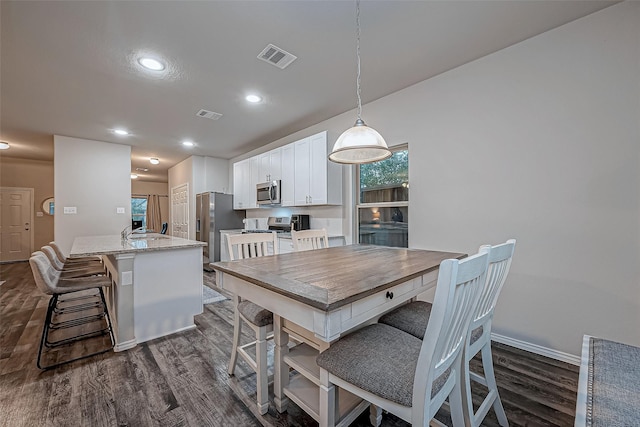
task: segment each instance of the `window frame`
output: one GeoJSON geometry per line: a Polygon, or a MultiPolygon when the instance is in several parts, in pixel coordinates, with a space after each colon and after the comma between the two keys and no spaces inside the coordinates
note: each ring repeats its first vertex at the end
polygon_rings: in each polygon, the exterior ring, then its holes
{"type": "MultiPolygon", "coordinates": [[[[354,243],[359,244],[360,242],[360,209],[374,208],[377,207],[381,208],[388,207],[409,207],[410,193],[408,195],[409,200],[406,201],[390,202],[362,203],[360,195],[361,191],[360,174],[361,176],[360,169],[361,165],[357,164],[355,168],[354,185],[354,196],[353,224],[354,224],[352,236],[354,243]]],[[[405,143],[389,147],[389,150],[393,153],[400,151],[409,151],[409,143],[405,143]]],[[[407,248],[408,246],[408,235],[407,238],[407,248]]],[[[409,223],[407,219],[407,227],[409,223]]]]}

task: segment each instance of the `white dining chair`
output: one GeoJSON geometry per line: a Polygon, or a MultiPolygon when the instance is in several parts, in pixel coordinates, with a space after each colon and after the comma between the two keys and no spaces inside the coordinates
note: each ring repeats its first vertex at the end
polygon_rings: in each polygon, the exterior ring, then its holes
{"type": "Polygon", "coordinates": [[[489,411],[493,406],[500,426],[505,427],[509,425],[499,394],[495,378],[491,347],[491,336],[492,322],[496,304],[509,272],[516,243],[516,239],[511,239],[504,243],[494,246],[487,245],[480,248],[490,247],[489,267],[484,288],[481,294],[469,327],[465,343],[463,374],[464,389],[463,400],[466,408],[465,415],[467,425],[474,427],[479,427],[489,411]],[[471,390],[471,380],[481,384],[488,388],[488,392],[478,409],[474,411],[471,390]],[[478,352],[481,352],[484,375],[470,371],[470,362],[478,352]]]}
{"type": "MultiPolygon", "coordinates": [[[[489,267],[484,286],[466,336],[463,361],[463,373],[465,417],[466,425],[476,427],[481,425],[489,410],[493,407],[500,425],[504,427],[509,425],[505,412],[500,399],[494,373],[491,348],[491,337],[492,321],[497,301],[509,271],[515,247],[516,240],[510,239],[505,243],[495,246],[485,245],[480,248],[490,248],[489,267]],[[486,396],[475,412],[473,408],[471,389],[471,380],[484,385],[488,390],[486,396]],[[470,371],[470,362],[478,352],[482,352],[482,361],[484,376],[470,371]]],[[[382,316],[378,322],[397,328],[423,340],[433,306],[430,302],[416,301],[400,307],[382,316]]]]}
{"type": "Polygon", "coordinates": [[[385,410],[416,426],[428,425],[444,402],[448,400],[454,427],[464,426],[464,413],[462,395],[461,369],[462,352],[468,327],[486,277],[489,248],[483,248],[479,253],[463,260],[449,259],[441,262],[431,317],[423,340],[388,325],[378,323],[367,326],[339,339],[317,357],[317,362],[320,367],[320,395],[321,427],[335,426],[336,386],[358,396],[374,405],[376,409],[375,421],[380,421],[381,410],[385,410]]]}
{"type": "Polygon", "coordinates": [[[329,248],[328,238],[326,229],[314,229],[298,231],[292,230],[291,235],[294,251],[304,251],[325,248],[329,248]]]}
{"type": "MultiPolygon", "coordinates": [[[[267,340],[273,336],[273,313],[248,300],[242,300],[237,294],[233,296],[234,311],[234,333],[231,356],[228,368],[229,375],[234,375],[238,355],[256,372],[257,379],[256,384],[257,404],[260,414],[265,414],[268,410],[268,378],[267,355],[267,340]],[[246,323],[254,332],[256,337],[255,341],[244,345],[240,345],[242,322],[246,323]],[[247,348],[255,346],[255,359],[247,352],[247,348]]],[[[278,253],[277,240],[277,233],[267,233],[231,234],[227,235],[228,248],[231,261],[264,256],[278,253]]]]}

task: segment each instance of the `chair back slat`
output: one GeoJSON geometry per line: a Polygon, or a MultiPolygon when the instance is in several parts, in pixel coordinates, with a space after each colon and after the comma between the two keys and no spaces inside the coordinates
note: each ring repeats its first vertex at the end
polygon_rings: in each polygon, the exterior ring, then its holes
{"type": "Polygon", "coordinates": [[[494,246],[485,245],[480,248],[490,247],[490,255],[486,281],[472,320],[473,323],[483,323],[480,321],[493,315],[498,298],[503,287],[509,272],[514,252],[516,241],[515,239],[511,239],[502,244],[494,246]]]}
{"type": "Polygon", "coordinates": [[[259,233],[237,234],[231,234],[227,235],[227,241],[230,260],[244,259],[265,256],[270,254],[270,247],[272,254],[278,254],[277,235],[276,231],[271,233],[259,233]]]}
{"type": "Polygon", "coordinates": [[[326,229],[318,229],[297,231],[293,230],[291,232],[292,241],[293,243],[294,251],[303,251],[320,249],[329,247],[326,229]]]}
{"type": "Polygon", "coordinates": [[[460,375],[459,369],[464,340],[480,294],[485,284],[490,248],[482,248],[479,253],[462,260],[449,259],[441,262],[432,310],[422,344],[414,380],[412,420],[431,419],[435,414],[423,413],[424,408],[439,408],[439,404],[431,405],[426,404],[432,399],[431,392],[435,380],[450,368],[449,380],[437,394],[437,399],[444,401],[456,381],[450,381],[460,375]]]}

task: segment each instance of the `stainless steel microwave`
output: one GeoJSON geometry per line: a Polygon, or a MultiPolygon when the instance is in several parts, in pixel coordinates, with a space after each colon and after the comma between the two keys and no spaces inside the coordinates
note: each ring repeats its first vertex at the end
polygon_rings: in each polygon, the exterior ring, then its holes
{"type": "Polygon", "coordinates": [[[281,180],[274,180],[268,182],[257,184],[256,189],[257,204],[260,206],[277,205],[281,204],[281,180]]]}

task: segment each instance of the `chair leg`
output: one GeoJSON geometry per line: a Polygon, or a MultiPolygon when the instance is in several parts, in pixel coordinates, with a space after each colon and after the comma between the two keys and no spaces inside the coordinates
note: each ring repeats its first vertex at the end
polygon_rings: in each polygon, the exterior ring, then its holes
{"type": "Polygon", "coordinates": [[[462,364],[462,351],[458,357],[458,361],[454,362],[453,366],[457,367],[454,374],[457,376],[454,386],[449,396],[449,403],[451,416],[453,427],[465,427],[465,420],[462,396],[463,392],[462,387],[462,377],[463,373],[460,368],[462,364]]]}
{"type": "Polygon", "coordinates": [[[336,421],[335,417],[336,407],[336,393],[335,386],[329,382],[329,372],[321,368],[320,371],[320,379],[319,414],[327,414],[327,420],[321,418],[319,427],[334,427],[336,421]]]}
{"type": "Polygon", "coordinates": [[[256,338],[256,362],[257,366],[256,373],[257,382],[256,386],[257,392],[257,403],[259,412],[263,415],[267,413],[269,405],[268,392],[268,382],[267,359],[267,343],[266,339],[267,333],[266,327],[260,327],[256,338]]]}
{"type": "MultiPolygon", "coordinates": [[[[112,349],[115,343],[112,327],[105,298],[101,287],[99,290],[104,310],[102,314],[86,317],[92,320],[96,317],[100,318],[104,316],[108,328],[102,330],[84,334],[50,343],[49,340],[49,334],[54,324],[53,319],[53,315],[56,310],[57,304],[59,300],[59,295],[53,295],[50,300],[46,316],[38,354],[37,363],[38,368],[45,370],[86,358],[105,353],[112,349]],[[105,349],[61,362],[46,366],[42,366],[42,352],[44,347],[55,347],[84,339],[106,334],[107,332],[110,334],[111,346],[105,349]]],[[[81,318],[79,322],[68,321],[66,326],[64,322],[58,324],[57,329],[68,327],[78,326],[83,323],[81,318]]]]}
{"type": "Polygon", "coordinates": [[[372,427],[378,427],[381,425],[382,415],[382,408],[379,407],[373,404],[370,404],[370,408],[369,406],[370,412],[369,421],[372,427]]]}
{"type": "Polygon", "coordinates": [[[474,427],[474,411],[472,399],[471,384],[469,361],[475,356],[469,354],[468,344],[464,351],[461,377],[462,381],[462,401],[464,412],[464,418],[466,426],[474,427]]]}
{"type": "Polygon", "coordinates": [[[489,391],[495,393],[495,396],[493,406],[495,412],[500,426],[505,427],[509,426],[507,418],[499,395],[494,373],[491,346],[489,341],[482,349],[482,360],[485,377],[489,391]]]}
{"type": "Polygon", "coordinates": [[[41,363],[41,359],[43,348],[47,339],[49,330],[49,326],[51,322],[52,315],[58,300],[58,295],[54,295],[49,299],[48,307],[43,328],[42,335],[39,348],[37,360],[37,367],[40,369],[46,369],[46,367],[43,367],[41,363]]]}
{"type": "Polygon", "coordinates": [[[242,323],[238,309],[238,305],[240,301],[238,296],[234,295],[233,299],[234,303],[234,332],[231,355],[228,370],[228,375],[234,375],[234,372],[238,356],[237,352],[240,345],[241,329],[242,323]]]}

